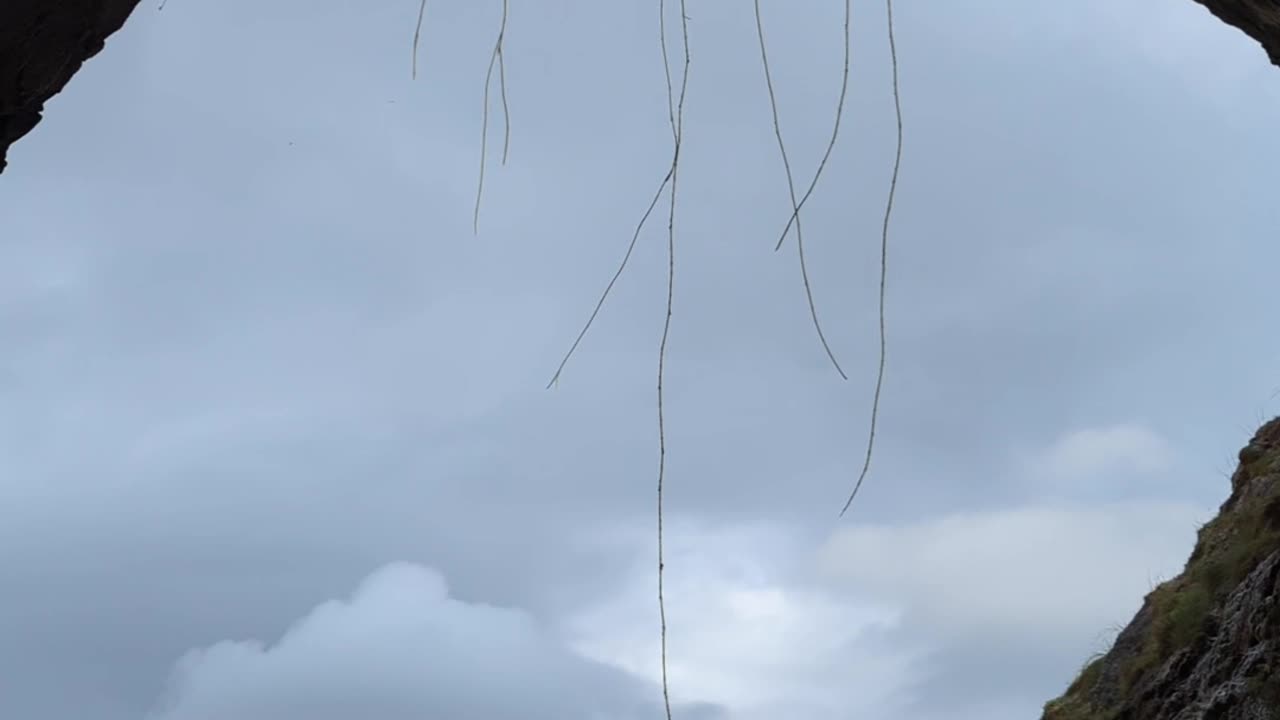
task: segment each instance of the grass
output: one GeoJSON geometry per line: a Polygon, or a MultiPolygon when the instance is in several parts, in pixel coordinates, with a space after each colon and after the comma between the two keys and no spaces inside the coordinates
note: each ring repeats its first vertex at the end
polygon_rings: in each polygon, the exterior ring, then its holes
{"type": "MultiPolygon", "coordinates": [[[[1280,489],[1270,486],[1265,491],[1240,493],[1239,500],[1199,530],[1197,544],[1181,575],[1154,588],[1146,598],[1152,619],[1135,651],[1111,651],[1088,662],[1062,696],[1045,704],[1043,720],[1111,720],[1119,715],[1120,707],[1095,707],[1093,703],[1099,697],[1123,698],[1155,674],[1174,654],[1204,640],[1212,630],[1213,611],[1265,557],[1280,547],[1280,489]],[[1118,678],[1119,687],[1104,688],[1110,692],[1096,692],[1107,677],[1118,678]]],[[[1241,454],[1240,485],[1246,487],[1263,477],[1275,477],[1280,466],[1280,451],[1256,452],[1256,448],[1241,454]]],[[[1280,684],[1273,678],[1256,678],[1256,695],[1280,701],[1280,684]]]]}

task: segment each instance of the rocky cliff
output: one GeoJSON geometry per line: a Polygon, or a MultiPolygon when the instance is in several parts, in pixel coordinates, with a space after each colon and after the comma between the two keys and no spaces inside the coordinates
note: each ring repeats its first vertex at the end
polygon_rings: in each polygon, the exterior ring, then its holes
{"type": "Polygon", "coordinates": [[[0,0],[0,173],[5,169],[7,152],[11,144],[31,131],[41,119],[45,102],[62,90],[86,60],[102,50],[107,38],[121,28],[139,0],[0,0]]]}
{"type": "Polygon", "coordinates": [[[1280,417],[1265,424],[1239,453],[1240,464],[1232,477],[1232,491],[1216,518],[1203,526],[1182,574],[1151,591],[1130,624],[1120,633],[1109,652],[1090,661],[1063,696],[1046,704],[1043,720],[1280,720],[1280,417]]]}

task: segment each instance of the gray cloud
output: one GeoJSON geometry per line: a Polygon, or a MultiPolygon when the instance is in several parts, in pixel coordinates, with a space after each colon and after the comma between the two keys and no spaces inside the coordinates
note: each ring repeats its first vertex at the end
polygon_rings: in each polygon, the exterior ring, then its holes
{"type": "Polygon", "coordinates": [[[1212,506],[1170,500],[1160,488],[1114,488],[1107,494],[1089,485],[1097,479],[1123,482],[1152,460],[1151,450],[1166,447],[1165,439],[1136,424],[1070,432],[1015,469],[1029,488],[1026,502],[999,508],[953,513],[905,524],[869,523],[833,532],[818,555],[822,574],[838,587],[904,612],[901,621],[889,629],[890,645],[927,647],[913,667],[911,687],[906,693],[911,717],[942,717],[950,709],[976,710],[1005,702],[1030,714],[1070,680],[1088,655],[1101,650],[1139,607],[1141,599],[1155,584],[1178,573],[1193,543],[1195,527],[1212,516],[1212,506]],[[1138,464],[1112,476],[1096,465],[1098,460],[1138,464]]]}
{"type": "MultiPolygon", "coordinates": [[[[618,671],[580,658],[559,645],[531,616],[518,610],[460,602],[451,598],[439,574],[410,564],[392,564],[369,576],[349,600],[324,603],[299,620],[274,644],[227,641],[189,653],[177,664],[164,702],[147,717],[158,720],[334,718],[377,717],[389,719],[430,717],[471,718],[649,718],[660,712],[653,689],[618,671]]],[[[720,713],[706,704],[691,709],[690,716],[712,720],[720,713]]]]}
{"type": "MultiPolygon", "coordinates": [[[[824,720],[858,715],[899,717],[904,693],[929,647],[913,639],[905,643],[898,633],[904,617],[893,605],[842,592],[814,577],[811,546],[786,528],[765,523],[722,525],[676,516],[666,539],[671,570],[666,575],[669,670],[674,698],[700,698],[724,706],[735,720],[754,720],[789,715],[824,720]]],[[[652,630],[659,620],[652,593],[653,575],[650,554],[633,557],[627,577],[608,598],[580,603],[583,607],[569,616],[568,634],[585,654],[657,680],[658,637],[652,630]]],[[[613,539],[648,534],[636,526],[603,534],[613,539]]]]}

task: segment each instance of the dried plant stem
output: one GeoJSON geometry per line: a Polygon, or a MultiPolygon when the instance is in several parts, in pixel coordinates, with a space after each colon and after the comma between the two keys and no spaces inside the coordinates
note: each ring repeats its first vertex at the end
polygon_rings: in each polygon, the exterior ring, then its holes
{"type": "Polygon", "coordinates": [[[473,233],[478,233],[478,224],[485,177],[485,162],[487,158],[487,144],[490,89],[493,72],[496,64],[499,71],[500,94],[504,120],[504,141],[502,163],[506,163],[509,143],[510,125],[505,82],[505,65],[503,53],[503,45],[509,12],[509,0],[503,0],[500,27],[490,59],[485,79],[482,118],[482,133],[479,175],[473,217],[473,233]]]}
{"type": "Polygon", "coordinates": [[[841,511],[841,517],[847,512],[869,472],[875,440],[880,401],[885,372],[887,351],[885,306],[886,300],[887,259],[889,229],[901,163],[903,143],[903,128],[899,86],[899,75],[893,16],[893,0],[886,0],[888,36],[892,71],[892,83],[896,123],[896,145],[895,156],[882,225],[879,294],[879,362],[871,412],[866,452],[863,465],[856,483],[841,511]]]}
{"type": "MultiPolygon", "coordinates": [[[[797,200],[795,185],[789,159],[780,125],[778,108],[769,63],[760,4],[760,0],[755,0],[754,9],[760,52],[772,117],[774,131],[784,168],[785,177],[793,210],[792,218],[796,229],[797,250],[802,281],[811,320],[823,349],[831,363],[842,379],[848,379],[833,351],[822,328],[814,298],[806,260],[802,229],[799,214],[800,206],[797,200]]],[[[826,161],[826,155],[815,176],[815,183],[826,161]]],[[[828,155],[835,139],[833,134],[832,142],[828,147],[828,155]]],[[[843,104],[843,90],[841,96],[841,107],[843,104]]],[[[837,111],[837,128],[839,115],[837,111]]]]}
{"type": "Polygon", "coordinates": [[[657,596],[660,619],[660,657],[663,700],[667,720],[672,718],[668,664],[667,621],[664,587],[665,573],[664,528],[664,497],[666,466],[666,446],[664,394],[665,364],[673,310],[675,266],[675,222],[678,174],[683,130],[683,111],[689,77],[690,55],[686,1],[680,0],[683,65],[678,99],[673,100],[670,66],[666,45],[665,1],[660,0],[659,7],[664,71],[667,81],[669,115],[673,134],[673,154],[670,169],[668,235],[668,266],[666,304],[662,335],[659,348],[657,374],[657,412],[659,443],[659,462],[657,480],[657,596]]]}

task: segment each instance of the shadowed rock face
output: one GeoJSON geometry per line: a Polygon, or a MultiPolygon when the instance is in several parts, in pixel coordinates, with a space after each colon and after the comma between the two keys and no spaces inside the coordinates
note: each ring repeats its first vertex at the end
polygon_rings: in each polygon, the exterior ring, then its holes
{"type": "Polygon", "coordinates": [[[85,61],[101,51],[108,36],[120,29],[139,0],[0,0],[0,173],[5,169],[7,151],[11,144],[32,130],[40,120],[45,102],[61,91],[85,61]]]}
{"type": "Polygon", "coordinates": [[[1195,0],[1224,22],[1238,28],[1254,39],[1261,43],[1272,63],[1280,67],[1280,0],[1195,0]]]}

